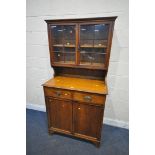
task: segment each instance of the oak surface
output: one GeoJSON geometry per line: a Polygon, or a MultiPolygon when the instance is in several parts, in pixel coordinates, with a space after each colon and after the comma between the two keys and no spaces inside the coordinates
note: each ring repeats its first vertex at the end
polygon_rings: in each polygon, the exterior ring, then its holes
{"type": "Polygon", "coordinates": [[[100,80],[83,79],[81,78],[65,77],[61,76],[57,76],[53,78],[48,81],[44,84],[43,85],[43,86],[50,87],[66,89],[70,90],[74,90],[87,92],[94,93],[103,94],[107,94],[108,92],[107,86],[105,82],[100,80]]]}

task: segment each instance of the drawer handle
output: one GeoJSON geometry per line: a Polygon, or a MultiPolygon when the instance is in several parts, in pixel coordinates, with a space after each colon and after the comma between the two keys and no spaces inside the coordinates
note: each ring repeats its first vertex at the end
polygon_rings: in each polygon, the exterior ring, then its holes
{"type": "Polygon", "coordinates": [[[50,100],[49,98],[49,102],[52,102],[51,98],[50,100]]]}
{"type": "Polygon", "coordinates": [[[92,97],[90,96],[86,96],[85,95],[84,100],[90,102],[92,99],[92,97]]]}
{"type": "Polygon", "coordinates": [[[59,91],[58,92],[57,90],[56,95],[58,98],[61,94],[61,92],[59,91]]]}

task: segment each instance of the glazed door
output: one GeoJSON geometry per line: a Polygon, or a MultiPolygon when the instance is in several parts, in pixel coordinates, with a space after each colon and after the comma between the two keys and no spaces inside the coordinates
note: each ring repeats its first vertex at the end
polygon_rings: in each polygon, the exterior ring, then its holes
{"type": "Polygon", "coordinates": [[[76,25],[72,24],[65,24],[63,25],[51,25],[50,28],[50,37],[51,35],[50,43],[51,51],[50,51],[52,55],[53,60],[52,63],[55,64],[60,64],[58,65],[65,64],[75,64],[76,60],[76,25]]]}
{"type": "Polygon", "coordinates": [[[74,133],[80,136],[86,136],[95,138],[99,139],[100,137],[100,133],[102,125],[103,112],[103,108],[102,107],[90,105],[82,103],[76,103],[78,102],[74,103],[74,133]]]}
{"type": "Polygon", "coordinates": [[[68,101],[53,99],[54,98],[49,98],[48,101],[48,108],[49,112],[48,110],[49,118],[49,126],[55,128],[55,129],[59,129],[65,132],[70,132],[71,134],[72,130],[72,103],[68,101]]]}
{"type": "Polygon", "coordinates": [[[80,24],[80,28],[79,33],[80,33],[79,38],[79,42],[80,60],[80,65],[87,65],[92,66],[90,65],[97,66],[104,66],[106,61],[106,57],[108,44],[109,32],[110,24],[108,23],[90,23],[86,24],[80,24]]]}

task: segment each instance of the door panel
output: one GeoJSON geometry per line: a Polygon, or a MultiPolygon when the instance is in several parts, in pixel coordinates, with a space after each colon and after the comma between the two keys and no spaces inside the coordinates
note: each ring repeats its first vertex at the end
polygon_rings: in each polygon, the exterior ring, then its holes
{"type": "Polygon", "coordinates": [[[54,58],[54,62],[52,63],[59,64],[75,64],[76,57],[76,25],[51,25],[50,27],[52,39],[51,42],[52,50],[54,58]]]}
{"type": "Polygon", "coordinates": [[[108,41],[109,27],[111,25],[107,24],[99,23],[101,24],[81,24],[80,27],[80,65],[89,65],[98,66],[103,65],[105,64],[105,60],[107,52],[108,41]]]}
{"type": "Polygon", "coordinates": [[[78,103],[74,103],[74,133],[80,134],[92,137],[99,138],[100,138],[100,132],[102,123],[103,113],[103,108],[98,106],[94,106],[82,103],[83,104],[78,103]]]}
{"type": "Polygon", "coordinates": [[[67,131],[72,132],[72,103],[68,101],[64,101],[55,99],[51,99],[51,97],[48,101],[49,105],[49,111],[50,123],[51,127],[57,128],[60,129],[67,131]]]}

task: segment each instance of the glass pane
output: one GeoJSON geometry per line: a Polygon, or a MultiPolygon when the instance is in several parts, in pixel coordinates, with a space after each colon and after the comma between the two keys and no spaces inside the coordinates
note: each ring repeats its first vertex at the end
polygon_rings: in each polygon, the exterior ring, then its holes
{"type": "Polygon", "coordinates": [[[101,40],[99,39],[103,40],[107,40],[108,38],[109,24],[97,24],[99,25],[94,25],[95,38],[93,39],[97,40],[101,40]]]}
{"type": "Polygon", "coordinates": [[[55,62],[59,62],[57,63],[62,62],[63,62],[63,53],[61,52],[54,52],[54,58],[55,62]]]}
{"type": "Polygon", "coordinates": [[[73,25],[53,25],[55,26],[51,26],[52,43],[53,50],[54,54],[54,62],[59,63],[75,64],[75,26],[73,25]]]}
{"type": "Polygon", "coordinates": [[[75,26],[64,26],[64,45],[66,46],[70,46],[68,47],[72,46],[70,47],[75,47],[75,26]]]}
{"type": "Polygon", "coordinates": [[[75,53],[66,53],[64,54],[65,60],[64,64],[65,63],[68,64],[72,64],[74,62],[75,58],[75,53]]]}
{"type": "Polygon", "coordinates": [[[107,46],[108,40],[109,24],[91,24],[89,25],[81,25],[80,28],[80,64],[83,65],[97,65],[95,66],[103,65],[105,61],[106,53],[107,46]]]}
{"type": "Polygon", "coordinates": [[[94,39],[94,25],[81,25],[80,30],[80,39],[83,40],[94,39]]]}
{"type": "Polygon", "coordinates": [[[61,45],[62,47],[63,43],[63,28],[60,24],[60,27],[59,25],[57,26],[51,26],[52,34],[52,38],[53,40],[52,41],[53,45],[59,45],[60,46],[61,45]]]}
{"type": "Polygon", "coordinates": [[[105,60],[106,53],[102,51],[104,50],[100,49],[96,49],[96,51],[95,51],[91,48],[87,48],[85,49],[81,49],[80,58],[80,64],[83,65],[95,65],[93,66],[103,65],[105,60]]]}

